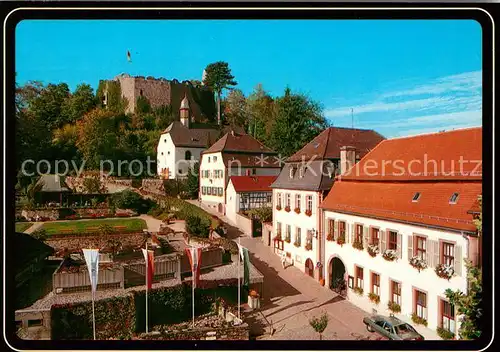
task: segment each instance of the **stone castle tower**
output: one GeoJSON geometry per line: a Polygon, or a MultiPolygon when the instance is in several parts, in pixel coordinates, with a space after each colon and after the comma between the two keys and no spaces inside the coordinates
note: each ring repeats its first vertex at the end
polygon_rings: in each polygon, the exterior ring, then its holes
{"type": "MultiPolygon", "coordinates": [[[[169,80],[162,78],[146,77],[140,76],[134,77],[127,74],[122,74],[115,77],[112,81],[119,82],[122,97],[127,99],[128,104],[125,113],[133,113],[136,111],[137,99],[142,96],[146,98],[152,108],[168,105],[171,106],[173,112],[182,112],[181,106],[181,102],[186,99],[191,116],[197,121],[216,120],[216,106],[213,91],[205,86],[194,85],[189,81],[180,82],[175,79],[169,80]]],[[[105,98],[108,95],[104,94],[105,98]]],[[[103,102],[106,103],[104,98],[103,102]]]]}

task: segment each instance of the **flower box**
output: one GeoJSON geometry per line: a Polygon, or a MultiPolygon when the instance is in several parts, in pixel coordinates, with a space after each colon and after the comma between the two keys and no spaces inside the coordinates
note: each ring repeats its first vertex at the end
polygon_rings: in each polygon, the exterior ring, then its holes
{"type": "Polygon", "coordinates": [[[301,210],[300,212],[300,208],[295,208],[294,211],[295,213],[300,214],[301,210]]]}
{"type": "Polygon", "coordinates": [[[428,323],[426,319],[420,317],[415,313],[413,313],[412,316],[412,320],[414,323],[419,325],[423,325],[427,327],[428,323]]]}
{"type": "Polygon", "coordinates": [[[282,208],[281,206],[277,205],[276,208],[276,210],[280,211],[282,208]]]}
{"type": "Polygon", "coordinates": [[[312,243],[307,243],[305,247],[306,250],[308,251],[312,250],[312,243]]]}
{"type": "Polygon", "coordinates": [[[363,249],[363,244],[360,242],[356,241],[352,243],[353,248],[354,248],[362,251],[363,249]]]}
{"type": "Polygon", "coordinates": [[[389,301],[387,306],[389,310],[393,312],[394,313],[399,313],[401,312],[401,308],[400,305],[394,302],[389,301]]]}
{"type": "Polygon", "coordinates": [[[426,264],[425,260],[417,256],[413,256],[409,261],[409,264],[418,270],[419,272],[424,269],[427,268],[427,264],[426,264]]]}
{"type": "Polygon", "coordinates": [[[441,327],[438,327],[436,330],[437,334],[444,340],[451,340],[455,338],[455,334],[452,332],[441,327]]]}
{"type": "Polygon", "coordinates": [[[378,245],[368,245],[367,248],[367,250],[369,254],[371,257],[375,257],[379,252],[379,250],[378,245]]]}
{"type": "Polygon", "coordinates": [[[336,241],[338,245],[342,246],[345,242],[345,235],[340,235],[342,236],[338,236],[336,241]]]}
{"type": "Polygon", "coordinates": [[[363,288],[358,287],[354,287],[353,290],[355,293],[361,296],[362,296],[364,291],[363,288]]]}
{"type": "Polygon", "coordinates": [[[285,240],[284,241],[288,243],[292,242],[291,241],[291,239],[289,235],[287,236],[285,236],[285,240]]]}
{"type": "Polygon", "coordinates": [[[334,237],[332,233],[328,233],[326,239],[328,241],[333,241],[334,239],[334,237]]]}
{"type": "Polygon", "coordinates": [[[376,303],[374,304],[379,304],[380,302],[380,296],[374,293],[369,293],[368,296],[371,302],[376,303]]]}
{"type": "Polygon", "coordinates": [[[397,259],[397,252],[394,250],[388,249],[384,251],[382,255],[383,258],[388,261],[393,261],[397,259]]]}
{"type": "Polygon", "coordinates": [[[280,233],[279,233],[272,239],[276,240],[280,240],[281,242],[282,238],[280,233]]]}
{"type": "Polygon", "coordinates": [[[436,266],[435,271],[438,277],[443,278],[449,280],[454,274],[454,267],[446,264],[440,264],[436,266]]]}
{"type": "Polygon", "coordinates": [[[300,242],[296,241],[294,243],[295,248],[296,247],[300,247],[300,242]]]}
{"type": "Polygon", "coordinates": [[[292,209],[288,206],[286,206],[284,210],[287,212],[290,212],[291,210],[292,209]]]}
{"type": "Polygon", "coordinates": [[[310,216],[312,215],[312,210],[307,209],[305,212],[305,215],[310,216]]]}

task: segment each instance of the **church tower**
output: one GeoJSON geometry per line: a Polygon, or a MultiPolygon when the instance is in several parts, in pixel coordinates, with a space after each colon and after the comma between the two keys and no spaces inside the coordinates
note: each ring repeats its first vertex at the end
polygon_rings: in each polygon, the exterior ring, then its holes
{"type": "Polygon", "coordinates": [[[190,113],[189,102],[187,98],[187,93],[184,98],[181,102],[180,109],[180,121],[185,127],[189,128],[190,120],[190,113]]]}

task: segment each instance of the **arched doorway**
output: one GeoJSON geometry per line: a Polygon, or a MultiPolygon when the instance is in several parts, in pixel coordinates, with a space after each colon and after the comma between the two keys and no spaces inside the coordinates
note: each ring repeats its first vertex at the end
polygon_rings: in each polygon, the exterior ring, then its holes
{"type": "Polygon", "coordinates": [[[329,270],[330,285],[330,289],[334,289],[336,286],[339,279],[345,280],[344,279],[345,273],[346,271],[345,266],[341,259],[337,257],[335,257],[330,261],[329,270]]]}
{"type": "Polygon", "coordinates": [[[314,277],[314,265],[311,259],[308,258],[305,263],[305,273],[311,277],[314,277]]]}

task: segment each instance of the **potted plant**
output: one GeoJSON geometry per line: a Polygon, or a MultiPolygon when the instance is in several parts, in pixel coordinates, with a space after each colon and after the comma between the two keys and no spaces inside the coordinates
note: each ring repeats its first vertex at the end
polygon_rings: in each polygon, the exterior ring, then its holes
{"type": "Polygon", "coordinates": [[[297,240],[295,240],[294,245],[296,247],[300,247],[300,242],[297,240]]]}
{"type": "Polygon", "coordinates": [[[454,274],[454,270],[453,266],[446,264],[440,264],[436,266],[435,271],[438,277],[447,279],[448,281],[454,274]]]}
{"type": "Polygon", "coordinates": [[[343,246],[343,245],[345,242],[345,235],[340,235],[338,236],[336,241],[338,245],[343,246]]]}
{"type": "Polygon", "coordinates": [[[300,212],[300,207],[299,209],[298,207],[294,209],[294,212],[298,214],[300,214],[301,210],[300,212]]]}
{"type": "Polygon", "coordinates": [[[363,288],[359,287],[355,287],[354,286],[353,291],[360,296],[362,296],[364,291],[363,288]]]}
{"type": "Polygon", "coordinates": [[[401,312],[401,308],[400,305],[395,302],[389,301],[388,304],[388,308],[391,312],[395,313],[399,313],[401,312]]]}
{"type": "Polygon", "coordinates": [[[371,302],[376,303],[374,304],[379,304],[380,302],[380,296],[374,293],[369,292],[368,296],[371,302]]]}
{"type": "Polygon", "coordinates": [[[413,313],[412,316],[412,320],[415,324],[427,326],[428,323],[426,319],[424,318],[419,317],[416,313],[413,313]]]}
{"type": "Polygon", "coordinates": [[[367,250],[369,254],[371,257],[375,257],[379,252],[379,250],[378,245],[372,244],[371,244],[367,246],[367,250]]]}
{"type": "Polygon", "coordinates": [[[305,213],[307,216],[311,216],[312,214],[312,210],[308,209],[305,211],[305,213]]]}
{"type": "Polygon", "coordinates": [[[305,248],[307,251],[312,250],[312,243],[310,242],[308,242],[305,247],[305,248]]]}
{"type": "Polygon", "coordinates": [[[309,322],[315,331],[319,333],[319,339],[322,340],[322,334],[326,328],[328,324],[328,316],[325,312],[319,318],[313,317],[309,322]]]}
{"type": "Polygon", "coordinates": [[[287,212],[290,212],[291,210],[290,206],[286,206],[284,210],[287,212]]]}
{"type": "Polygon", "coordinates": [[[362,242],[358,241],[354,241],[352,245],[353,247],[353,248],[357,249],[361,251],[363,250],[363,246],[362,242]]]}
{"type": "Polygon", "coordinates": [[[424,259],[423,259],[418,256],[414,256],[409,260],[410,265],[417,269],[419,272],[424,269],[427,268],[427,265],[424,259]]]}
{"type": "Polygon", "coordinates": [[[382,255],[383,258],[388,261],[393,261],[397,259],[397,254],[395,250],[388,249],[384,251],[382,255]]]}

